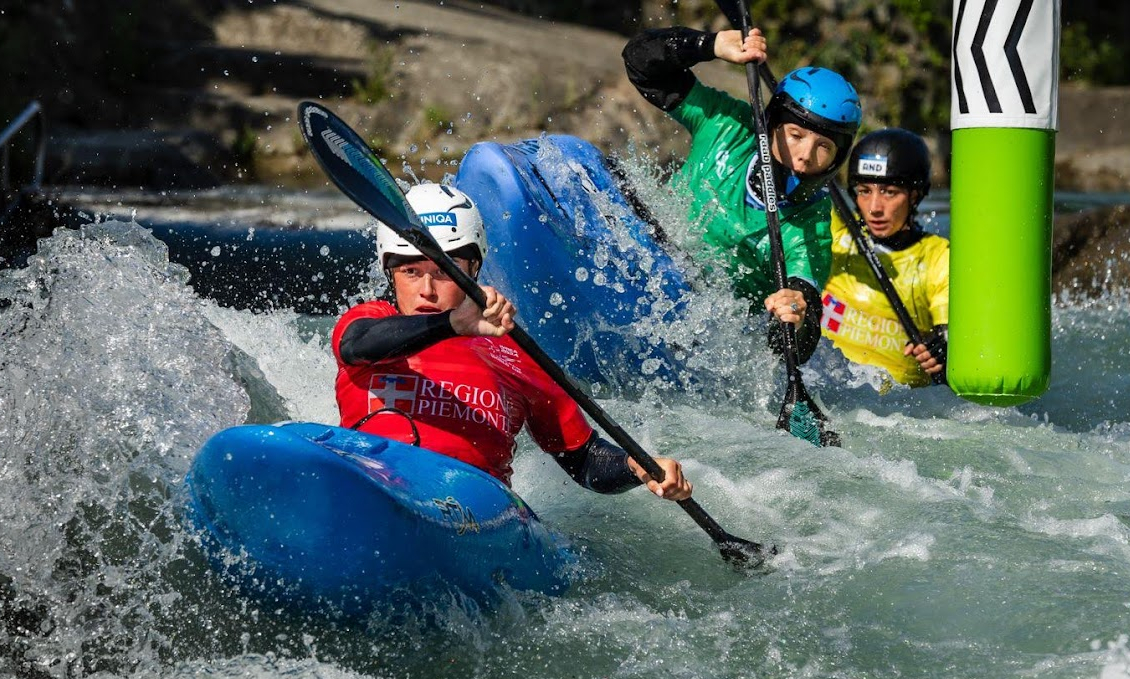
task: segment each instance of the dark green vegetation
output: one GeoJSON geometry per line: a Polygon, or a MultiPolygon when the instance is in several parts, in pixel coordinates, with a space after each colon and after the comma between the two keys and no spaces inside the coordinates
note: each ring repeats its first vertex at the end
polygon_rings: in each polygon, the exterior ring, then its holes
{"type": "MultiPolygon", "coordinates": [[[[924,48],[932,65],[944,64],[939,74],[948,78],[948,53],[953,0],[834,0],[828,3],[811,0],[750,0],[751,13],[757,26],[771,27],[792,50],[811,43],[810,37],[817,36],[816,51],[827,50],[833,59],[847,56],[842,50],[850,35],[840,30],[842,24],[864,23],[877,30],[894,27],[909,33],[893,33],[875,30],[865,36],[871,49],[863,56],[872,64],[881,62],[877,57],[896,54],[902,49],[924,48]],[[831,12],[822,8],[833,5],[831,12]]],[[[1122,29],[1130,25],[1130,4],[1095,0],[1072,0],[1062,3],[1063,30],[1061,60],[1063,80],[1096,85],[1130,85],[1130,50],[1123,39],[1122,29]]],[[[571,21],[630,35],[641,28],[678,23],[722,28],[714,0],[639,0],[613,3],[591,0],[563,3],[552,0],[486,0],[491,4],[542,18],[571,21]]],[[[809,48],[798,50],[812,61],[819,61],[809,48]]]]}
{"type": "Polygon", "coordinates": [[[140,0],[97,0],[78,2],[47,0],[36,2],[0,1],[0,83],[4,84],[0,102],[0,113],[5,121],[32,99],[39,99],[55,122],[78,127],[123,127],[143,124],[127,100],[141,84],[161,79],[176,79],[180,74],[163,71],[161,59],[183,42],[211,37],[211,18],[227,5],[223,0],[167,0],[157,3],[140,0]]]}

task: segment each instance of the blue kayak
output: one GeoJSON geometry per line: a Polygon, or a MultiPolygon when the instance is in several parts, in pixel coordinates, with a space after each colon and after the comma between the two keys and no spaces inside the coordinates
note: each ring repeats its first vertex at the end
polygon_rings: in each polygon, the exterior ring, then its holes
{"type": "Polygon", "coordinates": [[[473,198],[483,215],[490,251],[483,268],[483,281],[498,288],[514,302],[526,329],[556,362],[581,381],[621,385],[642,375],[680,385],[684,380],[676,350],[659,337],[659,331],[681,315],[690,287],[678,265],[657,242],[657,228],[642,217],[624,192],[608,161],[594,145],[571,135],[551,135],[506,145],[488,141],[474,145],[462,160],[454,184],[473,198]]]}
{"type": "Polygon", "coordinates": [[[339,427],[309,423],[284,423],[276,425],[245,425],[222,430],[207,441],[195,457],[187,478],[189,523],[200,530],[213,567],[236,579],[249,597],[304,610],[327,609],[360,616],[403,593],[418,598],[455,589],[479,601],[489,602],[502,586],[557,595],[568,588],[567,572],[576,559],[540,522],[525,502],[498,480],[472,466],[428,450],[339,427]]]}

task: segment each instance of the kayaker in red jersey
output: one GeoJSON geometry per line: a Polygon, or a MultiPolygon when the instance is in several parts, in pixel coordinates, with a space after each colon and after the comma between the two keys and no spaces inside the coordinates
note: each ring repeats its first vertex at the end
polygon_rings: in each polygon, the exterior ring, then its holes
{"type": "MultiPolygon", "coordinates": [[[[349,309],[336,324],[331,340],[338,367],[336,391],[342,426],[414,444],[462,460],[509,484],[517,436],[525,425],[535,442],[579,484],[600,493],[621,493],[644,482],[655,495],[671,500],[690,498],[692,487],[675,459],[655,458],[666,474],[663,483],[651,479],[625,452],[597,435],[578,406],[507,334],[513,329],[516,310],[507,298],[490,286],[482,286],[488,305],[481,310],[446,274],[391,229],[381,223],[377,236],[378,259],[390,283],[390,299],[366,302],[349,309]]],[[[487,250],[481,214],[467,195],[452,187],[424,183],[407,191],[408,202],[443,248],[465,272],[476,278],[487,250]]]]}

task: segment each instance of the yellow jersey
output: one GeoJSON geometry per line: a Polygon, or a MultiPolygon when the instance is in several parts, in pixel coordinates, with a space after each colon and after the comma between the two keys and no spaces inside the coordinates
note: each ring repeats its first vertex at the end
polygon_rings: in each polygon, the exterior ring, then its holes
{"type": "MultiPolygon", "coordinates": [[[[914,386],[928,386],[931,380],[913,357],[902,354],[909,339],[866,260],[859,252],[849,231],[836,213],[832,215],[832,272],[824,291],[823,300],[822,334],[851,361],[883,368],[898,382],[914,386]]],[[[935,326],[948,324],[949,269],[949,241],[934,234],[927,234],[914,244],[902,250],[891,250],[876,244],[875,251],[912,319],[924,335],[935,326]]]]}

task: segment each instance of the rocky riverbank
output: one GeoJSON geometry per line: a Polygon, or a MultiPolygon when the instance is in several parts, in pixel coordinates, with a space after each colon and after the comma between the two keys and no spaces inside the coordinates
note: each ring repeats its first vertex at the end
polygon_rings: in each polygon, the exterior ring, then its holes
{"type": "MultiPolygon", "coordinates": [[[[172,0],[185,25],[144,25],[150,39],[139,41],[111,32],[104,35],[103,58],[114,60],[102,81],[72,69],[65,83],[53,83],[51,73],[42,73],[39,97],[50,117],[47,180],[57,184],[190,189],[239,180],[290,186],[325,183],[301,141],[294,119],[296,104],[305,98],[322,100],[358,129],[384,157],[420,176],[436,179],[449,172],[471,145],[486,138],[505,142],[549,132],[575,133],[610,151],[637,145],[664,162],[682,155],[687,141],[681,129],[642,99],[626,79],[619,54],[626,37],[609,31],[535,18],[476,3],[452,0],[442,3],[401,0],[306,0],[302,2],[236,3],[213,0],[172,0]]],[[[1058,190],[1130,192],[1130,89],[1062,87],[1055,174],[1058,190]]],[[[695,69],[709,83],[745,97],[743,72],[715,61],[695,69]]],[[[1127,231],[1125,213],[1107,212],[1107,229],[1127,231]]],[[[1091,240],[1076,241],[1072,257],[1086,252],[1091,240]]],[[[128,24],[128,13],[108,24],[128,24]]],[[[1070,280],[1096,280],[1097,274],[1070,280]]]]}
{"type": "Polygon", "coordinates": [[[1109,292],[1125,292],[1130,289],[1130,205],[1115,205],[1057,219],[1054,231],[1052,268],[1053,274],[1053,290],[1057,295],[1067,298],[1095,298],[1109,292]]]}
{"type": "MultiPolygon", "coordinates": [[[[199,184],[201,177],[187,167],[203,168],[219,181],[252,180],[267,183],[298,184],[322,180],[304,148],[293,119],[295,107],[303,99],[321,99],[364,134],[383,157],[408,161],[419,175],[439,177],[475,142],[485,139],[509,141],[550,131],[578,133],[606,148],[622,148],[631,140],[666,154],[676,149],[675,129],[628,85],[618,53],[626,39],[610,32],[527,18],[510,12],[462,3],[433,4],[382,0],[312,0],[306,3],[231,8],[212,17],[212,39],[191,41],[163,53],[147,70],[168,74],[135,103],[135,115],[151,123],[135,134],[59,130],[50,157],[53,178],[67,183],[134,183],[148,172],[125,167],[139,158],[186,169],[182,186],[199,184]],[[211,143],[190,134],[189,130],[211,135],[211,143]]],[[[714,82],[743,82],[719,64],[711,64],[703,76],[714,82]]],[[[178,181],[167,172],[154,180],[178,181]]]]}
{"type": "MultiPolygon", "coordinates": [[[[132,127],[109,130],[55,126],[49,161],[50,178],[57,182],[187,187],[228,180],[296,184],[319,180],[294,126],[293,113],[298,100],[323,99],[366,134],[382,156],[407,160],[423,176],[441,174],[475,142],[485,139],[508,141],[549,131],[579,134],[606,149],[621,149],[634,142],[664,159],[679,156],[686,144],[680,129],[644,102],[626,80],[619,55],[624,35],[576,25],[534,19],[497,8],[457,0],[441,4],[391,0],[310,0],[300,3],[218,4],[178,40],[167,39],[135,57],[137,78],[128,100],[95,86],[58,88],[43,101],[49,115],[56,105],[79,112],[71,117],[97,118],[73,102],[74,97],[98,98],[132,127]]],[[[1057,142],[1057,185],[1061,190],[1130,191],[1130,89],[1063,87],[1060,102],[1061,127],[1057,142]]],[[[743,72],[712,62],[697,69],[704,81],[745,96],[743,72]]],[[[118,38],[107,35],[110,50],[118,38]]]]}

